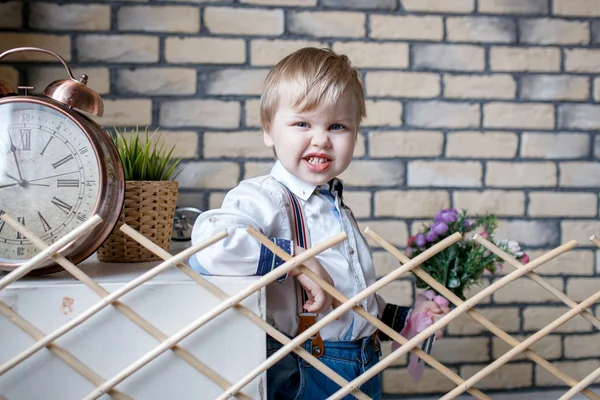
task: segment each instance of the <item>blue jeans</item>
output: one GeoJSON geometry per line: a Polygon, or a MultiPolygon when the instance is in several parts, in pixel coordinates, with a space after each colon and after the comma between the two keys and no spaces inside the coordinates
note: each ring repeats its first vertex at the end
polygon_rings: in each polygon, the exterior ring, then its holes
{"type": "MultiPolygon", "coordinates": [[[[338,391],[341,387],[331,380],[294,353],[290,353],[267,371],[267,399],[272,400],[295,400],[306,399],[315,400],[324,399],[338,391]]],[[[353,380],[378,362],[381,352],[379,343],[375,335],[354,341],[325,341],[324,354],[318,359],[348,381],[353,380]]],[[[379,375],[377,375],[361,386],[360,390],[373,399],[381,399],[381,385],[379,375]]],[[[267,356],[270,356],[283,346],[273,338],[267,337],[267,356]]],[[[312,355],[312,345],[310,339],[301,346],[312,355]]],[[[343,399],[354,399],[353,396],[348,395],[343,399]]]]}

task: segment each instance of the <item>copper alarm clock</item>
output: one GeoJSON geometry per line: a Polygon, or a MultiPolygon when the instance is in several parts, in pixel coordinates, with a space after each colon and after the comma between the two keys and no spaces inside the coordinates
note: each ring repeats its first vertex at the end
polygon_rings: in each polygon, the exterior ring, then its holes
{"type": "MultiPolygon", "coordinates": [[[[49,245],[72,230],[94,214],[98,214],[103,220],[96,228],[61,250],[61,254],[75,263],[82,261],[94,252],[108,236],[118,220],[124,197],[124,182],[123,169],[117,152],[108,134],[95,122],[75,109],[101,117],[103,113],[103,102],[97,93],[87,87],[88,76],[83,75],[80,80],[75,79],[64,59],[57,54],[48,50],[28,47],[12,49],[0,54],[0,59],[17,52],[34,51],[52,55],[62,63],[68,75],[68,79],[54,81],[46,88],[41,96],[28,95],[25,87],[18,88],[26,91],[21,95],[0,80],[0,209],[15,218],[49,245]]],[[[0,270],[10,271],[32,258],[39,250],[26,238],[0,220],[0,270]]],[[[33,273],[48,273],[61,269],[50,260],[36,268],[33,273]]]]}

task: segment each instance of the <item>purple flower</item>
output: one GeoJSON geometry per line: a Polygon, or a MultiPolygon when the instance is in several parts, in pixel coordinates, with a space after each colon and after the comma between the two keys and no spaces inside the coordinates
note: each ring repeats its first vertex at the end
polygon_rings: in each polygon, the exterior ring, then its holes
{"type": "Polygon", "coordinates": [[[415,244],[419,247],[423,247],[426,245],[427,241],[425,235],[422,233],[420,233],[416,235],[415,240],[415,244]]]}
{"type": "Polygon", "coordinates": [[[426,240],[431,243],[435,241],[436,240],[438,235],[437,235],[435,231],[431,230],[425,235],[426,240]]]}
{"type": "Polygon", "coordinates": [[[434,220],[436,222],[443,222],[447,224],[456,221],[457,217],[457,210],[453,208],[446,208],[448,209],[443,209],[441,210],[435,215],[434,220]]]}
{"type": "Polygon", "coordinates": [[[465,219],[464,221],[464,225],[466,229],[468,229],[472,226],[471,225],[470,221],[465,219]]]}
{"type": "Polygon", "coordinates": [[[446,223],[442,222],[436,222],[431,226],[430,230],[434,232],[438,235],[442,235],[446,233],[448,230],[448,226],[446,223]]]}

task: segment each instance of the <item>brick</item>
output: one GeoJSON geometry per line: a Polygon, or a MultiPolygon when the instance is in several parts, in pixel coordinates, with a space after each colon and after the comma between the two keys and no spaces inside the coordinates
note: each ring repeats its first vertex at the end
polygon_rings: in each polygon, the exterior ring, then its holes
{"type": "Polygon", "coordinates": [[[443,0],[401,0],[400,2],[404,10],[409,11],[417,11],[439,13],[471,13],[474,9],[474,0],[455,0],[451,2],[443,0]]]}
{"type": "Polygon", "coordinates": [[[416,98],[431,98],[439,96],[441,92],[440,78],[439,74],[419,72],[377,71],[367,73],[365,80],[366,91],[368,96],[390,96],[416,98]]]}
{"type": "MultiPolygon", "coordinates": [[[[524,322],[523,326],[525,331],[536,332],[543,328],[558,318],[571,309],[563,306],[555,306],[553,307],[531,307],[525,308],[523,312],[524,322]]],[[[560,333],[571,332],[590,332],[593,326],[586,320],[582,316],[578,315],[566,323],[552,332],[560,333]]]]}
{"type": "Polygon", "coordinates": [[[315,12],[295,11],[288,14],[287,30],[293,34],[317,37],[365,37],[365,14],[356,12],[342,12],[335,11],[315,12]]]}
{"type": "Polygon", "coordinates": [[[485,67],[485,52],[482,47],[470,45],[448,44],[415,44],[413,47],[413,62],[416,69],[448,70],[471,71],[483,71],[485,67]]]}
{"type": "Polygon", "coordinates": [[[263,141],[263,133],[260,131],[244,131],[240,132],[206,132],[203,136],[203,154],[204,158],[219,158],[223,157],[230,158],[248,158],[252,157],[261,158],[268,158],[273,156],[272,149],[266,146],[263,141]]]}
{"type": "Polygon", "coordinates": [[[240,171],[239,164],[232,162],[210,162],[203,161],[199,162],[192,162],[186,163],[177,178],[181,188],[224,189],[230,189],[237,185],[240,171]]]}
{"type": "Polygon", "coordinates": [[[506,238],[519,242],[523,248],[538,246],[551,246],[558,245],[559,241],[559,231],[558,226],[555,222],[549,221],[529,221],[515,220],[511,221],[501,220],[495,236],[498,239],[506,238]]]}
{"type": "Polygon", "coordinates": [[[590,86],[588,77],[563,76],[549,75],[537,75],[533,76],[523,76],[521,79],[521,98],[528,100],[585,100],[589,98],[589,90],[590,86]]]}
{"type": "Polygon", "coordinates": [[[482,168],[481,163],[472,161],[412,161],[408,163],[408,185],[413,187],[426,186],[449,187],[479,187],[482,183],[482,168]]]}
{"type": "Polygon", "coordinates": [[[245,40],[241,39],[205,38],[188,38],[168,37],[165,41],[165,58],[167,62],[172,63],[222,64],[243,64],[246,60],[245,40]]]}
{"type": "MultiPolygon", "coordinates": [[[[22,47],[36,47],[50,50],[58,54],[67,61],[71,61],[71,44],[70,37],[67,35],[35,34],[31,33],[0,33],[0,53],[13,48],[22,47]]],[[[17,61],[48,61],[57,62],[56,58],[52,56],[43,53],[42,52],[21,52],[10,55],[10,62],[17,61]]]]}
{"type": "Polygon", "coordinates": [[[558,127],[568,129],[596,130],[600,129],[600,106],[596,105],[580,104],[582,105],[566,104],[560,104],[558,107],[558,127]]]}
{"type": "Polygon", "coordinates": [[[474,42],[478,43],[482,42],[493,43],[513,43],[516,41],[517,27],[514,21],[510,19],[497,17],[450,17],[446,19],[447,38],[449,41],[468,42],[474,42]]]}
{"type": "Polygon", "coordinates": [[[393,186],[402,184],[404,180],[404,164],[398,160],[375,161],[367,160],[354,160],[348,168],[340,177],[347,185],[364,187],[373,186],[393,186]]]}
{"type": "Polygon", "coordinates": [[[441,17],[437,16],[425,16],[405,15],[401,16],[391,15],[378,15],[374,14],[369,16],[370,20],[370,31],[369,35],[371,38],[388,39],[430,40],[442,40],[443,36],[443,21],[441,17]]]}
{"type": "Polygon", "coordinates": [[[565,187],[600,187],[600,164],[597,162],[564,162],[559,164],[560,174],[560,180],[559,185],[565,187]]]}
{"type": "Polygon", "coordinates": [[[596,216],[598,212],[598,200],[597,195],[589,193],[561,193],[541,192],[529,193],[529,200],[530,198],[528,213],[529,215],[539,217],[585,217],[596,216]]]}
{"type": "Polygon", "coordinates": [[[443,363],[486,362],[484,361],[489,361],[489,338],[444,338],[443,340],[437,341],[431,355],[437,360],[443,363]]]}
{"type": "Polygon", "coordinates": [[[225,68],[204,75],[202,79],[202,83],[207,94],[222,95],[260,95],[263,87],[266,76],[269,71],[266,69],[251,69],[225,68]]]}
{"type": "Polygon", "coordinates": [[[488,186],[501,187],[551,187],[556,186],[557,181],[556,172],[556,165],[551,162],[488,162],[485,180],[488,186]]]}
{"type": "MultiPolygon", "coordinates": [[[[382,358],[387,356],[392,353],[392,348],[391,350],[392,342],[390,341],[385,341],[387,342],[382,342],[380,343],[382,354],[382,358]]],[[[403,355],[395,359],[391,364],[391,366],[406,366],[407,364],[407,358],[408,358],[406,354],[403,355]]]]}
{"type": "Polygon", "coordinates": [[[119,99],[117,100],[104,100],[104,116],[101,118],[93,118],[101,125],[107,128],[111,128],[114,126],[144,126],[152,124],[152,101],[147,99],[119,99]]]}
{"type": "Polygon", "coordinates": [[[359,133],[357,139],[353,155],[354,158],[364,157],[366,153],[365,135],[359,133]]]}
{"type": "MultiPolygon", "coordinates": [[[[19,75],[20,75],[18,70],[12,67],[4,65],[0,65],[0,80],[9,85],[9,87],[16,89],[19,84],[19,75]]],[[[47,85],[50,81],[46,81],[45,84],[47,85]]],[[[64,74],[64,68],[63,71],[64,74]]]]}
{"type": "MultiPolygon", "coordinates": [[[[561,357],[562,351],[561,339],[559,335],[550,335],[545,337],[533,344],[530,348],[539,355],[547,360],[553,360],[561,357]]],[[[496,359],[500,357],[514,347],[496,337],[492,338],[493,358],[496,359]]],[[[513,360],[523,360],[527,358],[523,353],[522,353],[513,358],[513,360]]],[[[521,342],[527,338],[520,335],[514,337],[521,342]]],[[[541,370],[541,367],[537,368],[541,370]]]]}
{"type": "Polygon", "coordinates": [[[514,103],[508,103],[492,102],[484,105],[483,108],[484,116],[483,123],[485,127],[494,128],[523,129],[554,129],[554,106],[550,104],[514,103]]]}
{"type": "Polygon", "coordinates": [[[209,203],[208,209],[213,209],[220,208],[226,195],[226,193],[222,192],[211,192],[209,196],[209,203]]]}
{"type": "Polygon", "coordinates": [[[463,208],[469,211],[469,215],[493,213],[499,216],[520,216],[524,215],[525,207],[525,196],[523,192],[519,191],[487,190],[483,191],[455,191],[453,194],[453,205],[458,208],[463,208]]]}
{"type": "Polygon", "coordinates": [[[31,28],[46,30],[69,31],[73,30],[78,31],[105,31],[110,29],[110,19],[111,13],[110,6],[106,5],[80,4],[68,4],[64,5],[47,3],[31,3],[30,8],[29,23],[31,28]]]}
{"type": "Polygon", "coordinates": [[[598,0],[553,0],[553,13],[556,15],[571,16],[592,17],[596,17],[600,16],[600,11],[598,8],[598,0]]]}
{"type": "MultiPolygon", "coordinates": [[[[401,247],[406,245],[409,236],[407,222],[394,220],[387,221],[383,220],[366,220],[364,221],[360,221],[358,225],[361,232],[364,232],[367,227],[371,229],[393,245],[401,247]]],[[[369,245],[373,248],[380,248],[379,244],[368,237],[367,238],[369,245]]],[[[412,300],[411,296],[410,300],[412,300]]]]}
{"type": "Polygon", "coordinates": [[[325,7],[339,8],[343,9],[348,8],[352,9],[379,10],[397,10],[397,0],[372,0],[368,2],[361,0],[323,0],[322,4],[325,7]]]}
{"type": "Polygon", "coordinates": [[[308,7],[312,7],[317,5],[317,0],[240,0],[240,3],[245,4],[253,4],[273,6],[289,6],[308,7]]]}
{"type": "Polygon", "coordinates": [[[600,277],[593,277],[595,278],[587,277],[575,277],[577,278],[570,277],[567,282],[566,293],[571,299],[577,302],[581,302],[585,300],[589,297],[597,293],[600,289],[600,277]]]}
{"type": "Polygon", "coordinates": [[[371,216],[371,203],[372,195],[370,192],[356,191],[345,190],[343,195],[344,203],[352,209],[353,213],[356,218],[365,218],[371,216]]]}
{"type": "Polygon", "coordinates": [[[520,37],[520,41],[524,43],[539,44],[587,44],[590,40],[590,32],[588,24],[584,22],[563,20],[557,19],[544,18],[542,19],[523,19],[519,21],[520,37]]]}
{"type": "Polygon", "coordinates": [[[89,35],[79,36],[76,43],[78,50],[78,60],[85,62],[99,61],[106,62],[117,62],[142,63],[157,62],[159,58],[159,39],[155,37],[136,35],[129,35],[121,34],[119,35],[89,35]]]}
{"type": "Polygon", "coordinates": [[[560,50],[556,48],[543,48],[545,47],[536,48],[499,47],[493,46],[490,51],[490,62],[491,70],[496,71],[560,71],[560,50]]]}
{"type": "Polygon", "coordinates": [[[599,44],[600,42],[600,21],[596,20],[592,20],[590,25],[591,27],[591,43],[594,44],[599,44]]]}
{"type": "MultiPolygon", "coordinates": [[[[536,270],[538,274],[549,275],[594,275],[594,252],[589,250],[571,250],[545,263],[538,268],[536,270]]],[[[528,250],[527,253],[532,260],[544,254],[550,250],[546,249],[544,250],[528,250]]],[[[568,237],[563,237],[564,242],[571,239],[568,237]]]]}
{"type": "MultiPolygon", "coordinates": [[[[577,380],[580,380],[586,377],[590,372],[595,370],[600,367],[600,360],[593,359],[591,360],[563,361],[557,361],[553,362],[554,366],[562,371],[568,371],[569,376],[577,380]]],[[[555,387],[564,385],[564,382],[543,368],[536,368],[536,385],[541,386],[551,386],[555,387]]]]}
{"type": "MultiPolygon", "coordinates": [[[[51,82],[61,79],[69,79],[64,67],[33,67],[28,69],[28,84],[35,87],[37,91],[41,93],[51,82]]],[[[89,75],[88,86],[99,94],[102,95],[110,92],[110,80],[108,68],[94,67],[86,67],[84,68],[72,68],[73,76],[78,79],[84,74],[89,75]]]]}
{"type": "MultiPolygon", "coordinates": [[[[522,277],[495,292],[494,296],[494,303],[536,303],[553,302],[558,301],[556,297],[538,284],[527,277],[522,277]]],[[[546,278],[547,282],[556,288],[562,291],[564,286],[561,278],[546,278]]],[[[500,237],[498,234],[496,237],[500,237]]]]}
{"type": "Polygon", "coordinates": [[[476,98],[487,99],[514,99],[516,96],[516,84],[514,78],[510,75],[505,74],[485,75],[458,75],[444,74],[444,96],[447,98],[470,99],[476,98]]]}
{"type": "Polygon", "coordinates": [[[580,158],[589,156],[590,150],[590,142],[588,134],[566,133],[558,133],[524,133],[521,138],[521,156],[532,158],[557,159],[580,158]]]}
{"type": "Polygon", "coordinates": [[[338,53],[347,55],[351,61],[356,67],[361,68],[375,67],[376,68],[404,68],[408,67],[409,61],[409,51],[408,44],[404,43],[380,43],[348,42],[335,42],[333,45],[333,50],[338,53]]]}
{"type": "Polygon", "coordinates": [[[206,210],[205,203],[206,205],[206,197],[204,193],[190,192],[179,192],[177,199],[177,207],[193,207],[197,208],[201,210],[206,210]]]}
{"type": "Polygon", "coordinates": [[[218,128],[238,128],[240,117],[240,102],[232,101],[206,100],[176,100],[174,101],[165,101],[160,106],[160,125],[172,127],[199,126],[218,128]]]}
{"type": "Polygon", "coordinates": [[[548,14],[548,0],[530,0],[526,1],[518,0],[479,0],[478,5],[478,10],[480,13],[501,14],[548,14]]]}
{"type": "MultiPolygon", "coordinates": [[[[186,131],[167,131],[159,130],[156,134],[165,145],[166,149],[175,146],[173,154],[173,157],[193,158],[197,158],[199,154],[198,149],[198,135],[196,132],[186,131]]],[[[128,138],[132,136],[131,132],[125,133],[125,137],[128,138]]],[[[145,138],[141,136],[140,141],[142,144],[146,142],[145,138]]]]}
{"type": "Polygon", "coordinates": [[[274,160],[269,162],[246,162],[244,166],[245,168],[245,173],[243,179],[248,179],[254,177],[268,175],[270,172],[274,164],[274,160]]]}
{"type": "Polygon", "coordinates": [[[439,131],[371,131],[369,135],[370,153],[371,157],[435,157],[442,155],[444,138],[443,133],[439,131]]]}
{"type": "Polygon", "coordinates": [[[401,265],[397,259],[387,251],[378,251],[374,249],[372,256],[376,274],[377,277],[382,277],[388,274],[397,268],[401,265]]]}
{"type": "Polygon", "coordinates": [[[402,120],[403,110],[402,103],[398,101],[382,100],[367,100],[366,105],[367,115],[361,124],[362,127],[383,126],[398,126],[402,125],[402,120]]]}
{"type": "Polygon", "coordinates": [[[276,9],[272,10],[242,8],[208,7],[204,11],[204,22],[206,27],[211,33],[218,34],[257,35],[281,35],[284,31],[284,11],[276,9]]]}
{"type": "Polygon", "coordinates": [[[394,281],[389,284],[385,286],[377,292],[386,302],[406,306],[411,306],[413,299],[413,285],[411,281],[403,280],[401,281],[394,281]]]}
{"type": "Polygon", "coordinates": [[[260,100],[249,99],[245,101],[245,123],[247,127],[261,127],[260,118],[260,100]]]}
{"type": "Polygon", "coordinates": [[[596,357],[600,356],[600,346],[597,345],[600,340],[600,334],[593,334],[591,335],[570,335],[565,337],[565,357],[572,358],[581,358],[596,357]]]}
{"type": "Polygon", "coordinates": [[[597,73],[600,72],[600,50],[584,49],[565,49],[565,70],[569,72],[597,73]]]}
{"type": "Polygon", "coordinates": [[[428,101],[424,102],[418,102],[408,103],[405,107],[405,117],[406,125],[411,126],[429,128],[474,128],[479,126],[480,116],[480,108],[477,104],[436,101],[428,101]]]}
{"type": "Polygon", "coordinates": [[[473,158],[512,158],[516,155],[518,144],[518,138],[515,133],[501,132],[474,132],[469,131],[465,132],[453,132],[447,134],[446,157],[473,158]]]}
{"type": "Polygon", "coordinates": [[[328,44],[324,42],[301,40],[281,40],[277,39],[273,40],[263,39],[256,39],[250,41],[250,61],[251,65],[264,66],[269,66],[274,65],[286,56],[304,47],[329,48],[328,44]]]}
{"type": "Polygon", "coordinates": [[[8,1],[8,2],[0,4],[0,28],[22,28],[22,8],[24,3],[20,1],[8,1]]]}
{"type": "Polygon", "coordinates": [[[449,207],[450,203],[449,192],[441,190],[408,190],[404,191],[394,190],[380,190],[375,193],[375,216],[380,217],[404,217],[408,218],[419,217],[427,218],[432,216],[441,209],[449,207]]]}
{"type": "Polygon", "coordinates": [[[195,69],[187,68],[139,68],[137,69],[121,69],[117,71],[117,86],[121,93],[130,93],[156,95],[181,94],[195,94],[197,90],[197,81],[196,77],[197,73],[195,69]]]}
{"type": "MultiPolygon", "coordinates": [[[[533,368],[531,364],[505,364],[477,382],[477,387],[480,389],[505,389],[527,387],[532,386],[533,368]]],[[[472,366],[466,365],[461,368],[462,375],[466,380],[482,369],[481,365],[472,366]]]]}
{"type": "Polygon", "coordinates": [[[563,241],[576,240],[580,246],[593,246],[592,242],[588,239],[593,235],[600,237],[600,222],[593,220],[584,220],[570,221],[566,220],[561,222],[561,236],[563,241]]]}
{"type": "Polygon", "coordinates": [[[172,32],[196,33],[200,31],[200,10],[196,7],[174,6],[125,6],[118,9],[117,18],[118,29],[122,31],[172,32]]]}
{"type": "Polygon", "coordinates": [[[600,79],[598,78],[594,78],[593,85],[593,98],[595,102],[600,102],[600,79]]]}
{"type": "MultiPolygon", "coordinates": [[[[516,307],[495,307],[493,308],[485,308],[477,309],[484,317],[506,332],[514,332],[519,331],[520,320],[519,317],[519,309],[516,307]]],[[[488,331],[485,327],[466,314],[462,314],[449,324],[448,329],[448,333],[451,335],[473,335],[480,334],[488,331]]]]}
{"type": "MultiPolygon", "coordinates": [[[[383,392],[390,395],[397,394],[417,394],[449,392],[457,386],[446,377],[432,368],[425,368],[422,377],[420,381],[414,381],[405,368],[388,368],[382,372],[382,384],[383,392]]],[[[457,368],[449,368],[455,372],[457,368]]]]}

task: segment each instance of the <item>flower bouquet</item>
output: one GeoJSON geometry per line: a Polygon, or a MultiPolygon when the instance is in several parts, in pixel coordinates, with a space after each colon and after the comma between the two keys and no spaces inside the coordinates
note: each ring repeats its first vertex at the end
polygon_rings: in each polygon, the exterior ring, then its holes
{"type": "MultiPolygon", "coordinates": [[[[495,241],[494,232],[497,227],[497,217],[492,214],[477,217],[472,220],[467,219],[467,211],[450,208],[441,210],[436,214],[432,223],[424,226],[422,232],[410,237],[407,244],[406,252],[409,257],[416,256],[445,238],[457,232],[463,235],[463,240],[447,248],[420,265],[422,269],[461,299],[465,299],[465,291],[471,286],[478,283],[486,270],[492,273],[500,272],[503,260],[473,240],[469,233],[476,230],[481,231],[480,235],[493,243],[501,249],[525,264],[529,262],[529,256],[523,252],[517,242],[507,240],[495,241]]],[[[429,285],[417,277],[417,288],[430,289],[429,285]]]]}

